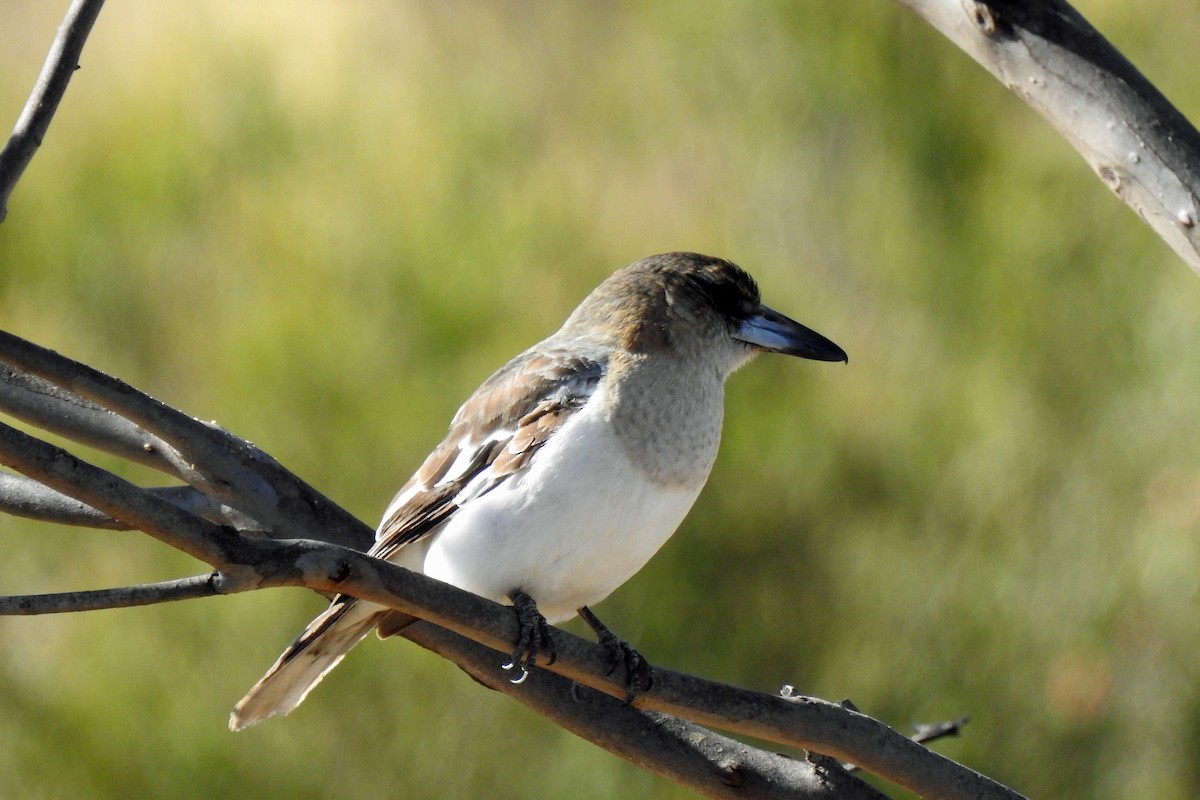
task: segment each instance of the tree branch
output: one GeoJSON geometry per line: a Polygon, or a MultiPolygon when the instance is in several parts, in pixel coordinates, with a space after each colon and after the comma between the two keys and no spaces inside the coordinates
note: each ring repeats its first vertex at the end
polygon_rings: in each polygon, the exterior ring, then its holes
{"type": "MultiPolygon", "coordinates": [[[[27,477],[0,472],[0,511],[12,515],[57,524],[112,530],[133,530],[131,526],[27,477]]],[[[200,492],[189,486],[149,487],[146,491],[210,522],[233,527],[241,531],[258,531],[259,527],[256,521],[200,492]]]]}
{"type": "Polygon", "coordinates": [[[578,735],[642,767],[706,796],[725,798],[838,798],[842,800],[879,800],[885,796],[845,772],[836,764],[819,768],[812,763],[753,748],[666,713],[642,711],[608,695],[584,688],[546,670],[534,670],[520,687],[515,687],[495,669],[495,651],[426,622],[417,622],[400,635],[452,661],[480,684],[508,695],[578,735]]]}
{"type": "Polygon", "coordinates": [[[0,410],[42,429],[185,480],[194,471],[172,447],[128,420],[55,384],[6,364],[0,364],[0,410]]]}
{"type": "MultiPolygon", "coordinates": [[[[882,796],[855,779],[750,748],[686,722],[662,714],[646,715],[615,699],[591,691],[583,704],[572,681],[538,670],[520,687],[513,686],[499,670],[497,652],[425,622],[410,628],[409,639],[447,655],[483,684],[512,696],[539,710],[559,709],[550,716],[574,732],[642,765],[710,796],[765,798],[790,797],[825,797],[877,798],[882,796]]],[[[163,583],[104,590],[0,598],[0,615],[27,615],[121,607],[225,594],[258,587],[244,580],[231,581],[216,573],[163,583]]],[[[338,561],[333,570],[340,571],[347,558],[400,574],[400,580],[430,580],[356,553],[330,548],[338,561]]],[[[281,569],[277,563],[259,574],[293,573],[290,578],[274,580],[274,585],[309,585],[302,571],[281,569]]],[[[93,484],[91,472],[79,472],[79,494],[105,490],[103,482],[93,484]]],[[[309,547],[325,548],[319,543],[287,543],[291,552],[311,562],[309,547]]],[[[491,604],[502,628],[513,620],[508,609],[491,604]]],[[[487,604],[483,600],[443,585],[450,594],[487,604]]],[[[323,567],[317,573],[323,577],[316,583],[325,583],[323,567]]],[[[334,579],[334,585],[345,585],[345,580],[334,579]]],[[[596,647],[579,639],[584,648],[596,647]]],[[[464,615],[475,613],[469,606],[464,615]]]]}
{"type": "MultiPolygon", "coordinates": [[[[809,697],[767,695],[656,667],[654,685],[632,700],[636,708],[663,712],[703,725],[833,756],[858,765],[922,796],[940,798],[1020,798],[1017,793],[925,748],[878,721],[841,705],[809,697]]],[[[518,635],[518,622],[509,608],[365,554],[308,541],[248,542],[238,563],[260,574],[262,586],[306,586],[330,592],[342,592],[417,616],[506,655],[518,635]]],[[[551,629],[554,664],[538,663],[542,668],[613,697],[623,699],[627,690],[622,676],[609,675],[609,656],[603,647],[558,629],[551,629]]]]}
{"type": "MultiPolygon", "coordinates": [[[[357,519],[285,469],[264,451],[213,424],[205,424],[106,374],[6,332],[0,330],[0,361],[116,414],[169,445],[165,453],[178,453],[178,463],[186,466],[180,476],[197,489],[259,521],[261,529],[332,541],[365,550],[373,543],[373,532],[365,529],[357,519]]],[[[81,426],[95,417],[76,419],[81,426]]],[[[75,437],[67,425],[62,434],[75,437]]]]}
{"type": "Polygon", "coordinates": [[[68,496],[47,487],[35,480],[19,475],[0,473],[0,511],[13,515],[58,524],[88,527],[112,530],[130,530],[131,526],[122,523],[68,496]]]}
{"type": "Polygon", "coordinates": [[[1064,0],[899,0],[966,52],[1054,126],[1085,159],[1109,189],[1137,212],[1195,272],[1200,270],[1200,133],[1164,96],[1080,14],[1064,0]]]}
{"type": "MultiPolygon", "coordinates": [[[[587,688],[545,670],[534,670],[518,688],[499,669],[496,651],[426,622],[418,622],[402,633],[405,638],[454,662],[480,684],[514,698],[582,737],[660,775],[710,797],[770,800],[789,798],[879,800],[885,796],[833,764],[817,765],[756,749],[665,713],[641,711],[615,698],[587,688]]],[[[174,581],[113,589],[0,598],[0,615],[29,615],[117,608],[226,594],[220,574],[212,573],[174,581]]]]}
{"type": "Polygon", "coordinates": [[[130,527],[143,531],[178,549],[215,567],[228,563],[227,550],[235,547],[239,537],[232,529],[203,520],[119,477],[77,458],[61,448],[46,443],[7,425],[0,424],[0,463],[22,473],[55,490],[106,514],[130,527]]]}
{"type": "Polygon", "coordinates": [[[55,38],[34,88],[3,151],[0,151],[0,223],[7,216],[7,202],[17,182],[41,144],[74,71],[79,68],[79,58],[84,44],[103,5],[103,0],[73,0],[55,38]]]}
{"type": "Polygon", "coordinates": [[[223,582],[218,572],[204,575],[151,584],[96,590],[0,597],[0,616],[10,615],[39,615],[131,607],[227,594],[221,587],[223,582]]]}

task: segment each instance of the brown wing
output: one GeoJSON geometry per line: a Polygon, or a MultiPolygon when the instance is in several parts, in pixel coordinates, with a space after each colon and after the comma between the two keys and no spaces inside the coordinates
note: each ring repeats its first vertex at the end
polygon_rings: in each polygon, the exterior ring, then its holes
{"type": "Polygon", "coordinates": [[[438,446],[394,498],[378,530],[372,555],[387,559],[404,546],[434,533],[459,507],[483,495],[525,467],[540,447],[592,397],[604,372],[605,363],[601,357],[583,357],[560,350],[533,349],[517,357],[483,383],[456,414],[446,439],[438,446]]]}

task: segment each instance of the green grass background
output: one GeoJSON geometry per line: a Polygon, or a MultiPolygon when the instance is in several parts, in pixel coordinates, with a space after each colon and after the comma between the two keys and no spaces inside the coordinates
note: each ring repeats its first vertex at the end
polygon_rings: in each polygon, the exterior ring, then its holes
{"type": "MultiPolygon", "coordinates": [[[[972,715],[964,736],[938,749],[1037,798],[1191,798],[1200,794],[1200,455],[1200,281],[1120,202],[1048,126],[950,44],[894,2],[809,0],[618,2],[141,2],[106,6],[46,142],[19,186],[0,232],[0,327],[76,357],[248,438],[371,524],[471,389],[509,356],[552,331],[585,293],[612,270],[646,254],[685,248],[735,259],[759,278],[766,301],[837,340],[852,355],[848,367],[765,358],[730,380],[725,444],[708,488],[676,538],[598,612],[655,663],[771,692],[783,685],[857,706],[895,725],[972,715]]],[[[0,797],[13,798],[683,797],[688,795],[475,685],[452,666],[401,641],[367,642],[293,715],[235,736],[225,730],[227,711],[322,603],[303,591],[272,591],[170,606],[59,617],[0,619],[0,797]]],[[[0,518],[0,592],[17,593],[111,586],[197,573],[204,568],[138,534],[63,530],[0,518]]],[[[1200,117],[1200,12],[1190,1],[1080,0],[1079,7],[1187,114],[1200,117]]],[[[66,3],[0,4],[0,119],[16,121],[66,3]]]]}

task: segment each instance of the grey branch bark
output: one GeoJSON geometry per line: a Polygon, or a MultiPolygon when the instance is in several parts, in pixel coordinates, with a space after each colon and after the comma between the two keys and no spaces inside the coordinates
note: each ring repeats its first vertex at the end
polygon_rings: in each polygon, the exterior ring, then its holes
{"type": "Polygon", "coordinates": [[[74,438],[78,442],[183,479],[191,472],[180,455],[161,440],[120,416],[57,386],[53,383],[7,365],[0,365],[0,407],[9,414],[45,430],[74,438]],[[88,439],[81,438],[86,433],[88,439]]]}
{"type": "MultiPolygon", "coordinates": [[[[131,526],[29,478],[7,473],[0,473],[0,512],[57,524],[113,530],[133,530],[131,526]]],[[[257,531],[258,526],[256,521],[192,488],[184,486],[147,488],[146,491],[210,522],[233,527],[241,531],[257,531]]]]}
{"type": "Polygon", "coordinates": [[[1195,271],[1200,272],[1200,133],[1162,94],[1078,12],[1063,0],[899,0],[961,48],[1055,127],[1084,158],[1108,188],[1133,209],[1195,271]]]}
{"type": "Polygon", "coordinates": [[[103,5],[103,0],[73,0],[56,36],[33,91],[4,149],[0,154],[0,223],[6,218],[8,200],[17,182],[41,144],[74,71],[79,68],[79,58],[90,31],[103,5]]]}
{"type": "Polygon", "coordinates": [[[204,575],[150,584],[99,590],[91,590],[33,595],[0,597],[0,615],[35,615],[133,607],[216,595],[221,594],[221,577],[217,572],[204,575]]]}
{"type": "Polygon", "coordinates": [[[0,473],[0,510],[11,515],[29,518],[57,524],[72,525],[113,530],[130,530],[130,527],[68,496],[50,489],[39,482],[20,475],[0,473]]]}
{"type": "Polygon", "coordinates": [[[0,387],[14,382],[17,388],[0,390],[0,410],[80,442],[121,455],[133,451],[136,460],[174,474],[201,492],[253,519],[263,531],[286,531],[286,535],[322,539],[366,550],[373,541],[373,533],[363,533],[361,524],[348,512],[294,476],[262,450],[210,423],[203,423],[110,376],[0,330],[0,362],[8,366],[0,378],[0,387]],[[29,395],[35,392],[62,414],[31,414],[29,395]],[[158,454],[146,457],[147,448],[158,454]],[[110,414],[122,418],[115,423],[110,414]]]}
{"type": "Polygon", "coordinates": [[[471,677],[489,688],[506,693],[570,731],[672,781],[710,797],[835,798],[842,800],[880,800],[886,796],[849,775],[839,766],[812,757],[806,762],[751,747],[662,712],[639,712],[616,698],[577,685],[546,670],[534,670],[516,693],[508,690],[507,679],[494,669],[495,652],[430,623],[421,622],[408,628],[402,636],[459,664],[471,677]],[[666,758],[646,758],[646,742],[662,743],[666,758]]]}

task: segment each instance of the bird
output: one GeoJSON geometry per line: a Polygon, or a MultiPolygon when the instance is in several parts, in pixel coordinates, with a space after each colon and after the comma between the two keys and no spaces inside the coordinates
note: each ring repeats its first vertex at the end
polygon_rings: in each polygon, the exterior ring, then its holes
{"type": "MultiPolygon", "coordinates": [[[[515,608],[522,633],[508,667],[532,665],[548,638],[546,626],[580,615],[596,632],[601,643],[625,660],[630,682],[640,656],[606,628],[590,609],[639,571],[677,529],[708,479],[721,436],[726,377],[761,353],[774,352],[822,362],[849,361],[845,352],[832,341],[763,304],[755,279],[731,261],[689,252],[671,252],[642,259],[617,270],[582,301],[557,332],[513,358],[481,384],[454,415],[447,435],[388,504],[369,554],[515,608]]],[[[337,595],[234,708],[228,726],[236,731],[292,709],[374,628],[383,637],[397,633],[417,618],[345,595],[337,595]]]]}

